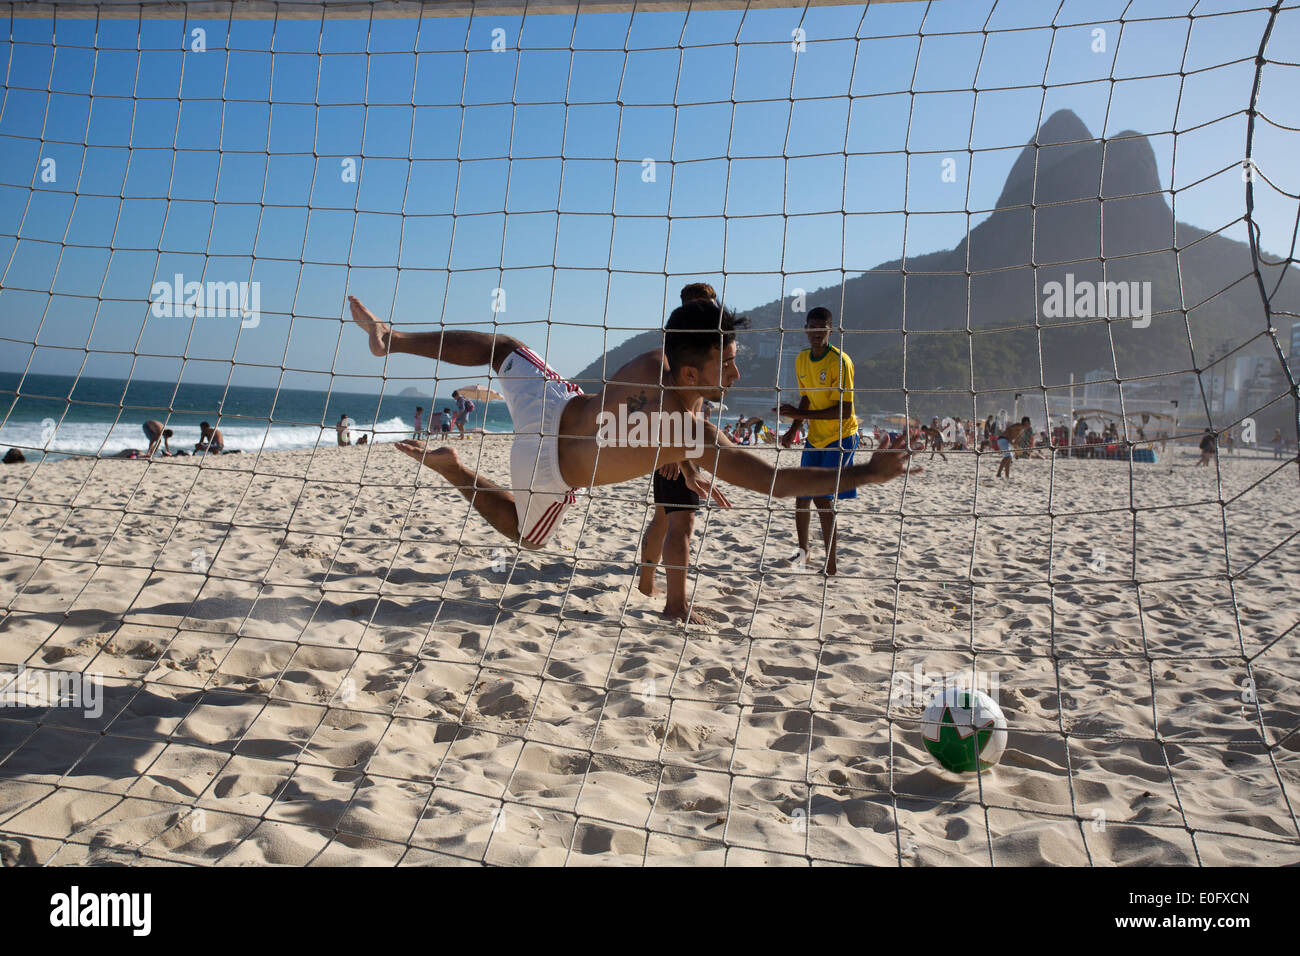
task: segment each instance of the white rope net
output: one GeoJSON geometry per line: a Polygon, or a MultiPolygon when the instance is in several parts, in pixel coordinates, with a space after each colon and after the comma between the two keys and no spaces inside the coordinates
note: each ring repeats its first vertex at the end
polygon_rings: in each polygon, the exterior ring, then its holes
{"type": "MultiPolygon", "coordinates": [[[[1239,0],[831,5],[471,3],[77,3],[0,5],[4,95],[0,108],[0,442],[28,459],[0,470],[0,851],[6,862],[371,863],[1294,863],[1300,860],[1295,366],[1299,3],[1239,0]],[[1020,460],[1004,483],[976,438],[915,474],[838,502],[839,573],[789,567],[793,502],[729,488],[735,508],[702,510],[691,538],[688,597],[706,624],[674,627],[636,587],[650,478],[589,490],[547,550],[531,553],[495,534],[453,488],[391,449],[419,404],[436,443],[452,389],[494,385],[488,370],[369,353],[343,302],[352,293],[400,330],[473,329],[512,334],[591,393],[636,353],[657,347],[681,285],[703,280],[750,317],[724,422],[799,400],[793,367],[808,307],[831,308],[835,343],[855,359],[858,418],[898,432],[934,418],[1031,420],[1070,447],[1020,460]],[[924,697],[945,674],[994,688],[1012,737],[995,770],[945,774],[920,742],[924,697]],[[187,449],[204,418],[242,455],[115,461],[153,419],[187,449]],[[1075,295],[1089,283],[1101,300],[1132,281],[1127,313],[1075,295]],[[368,446],[336,448],[334,423],[347,412],[368,446]],[[1220,453],[1198,469],[1195,448],[1208,427],[1220,453]]],[[[511,425],[501,402],[481,400],[460,460],[507,485],[511,425]]],[[[756,452],[795,466],[800,450],[756,452]]]]}

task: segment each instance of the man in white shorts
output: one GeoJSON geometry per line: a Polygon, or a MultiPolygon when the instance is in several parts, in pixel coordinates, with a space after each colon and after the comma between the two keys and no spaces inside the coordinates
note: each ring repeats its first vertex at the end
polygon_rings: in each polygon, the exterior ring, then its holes
{"type": "Polygon", "coordinates": [[[576,489],[569,486],[561,476],[559,456],[559,424],[565,405],[576,396],[583,394],[579,386],[564,380],[530,349],[521,344],[504,362],[498,372],[498,383],[513,422],[515,435],[511,450],[510,467],[521,539],[525,546],[540,547],[559,526],[564,513],[576,500],[576,489]]]}
{"type": "Polygon", "coordinates": [[[489,365],[496,373],[515,427],[511,458],[511,490],[463,467],[452,447],[429,449],[424,441],[404,440],[396,448],[441,474],[499,533],[529,549],[540,548],[556,532],[578,489],[642,478],[668,462],[679,462],[691,488],[701,495],[710,495],[714,478],[704,478],[703,470],[722,480],[773,497],[828,495],[843,488],[892,480],[909,469],[906,447],[881,449],[866,463],[837,468],[776,468],[768,458],[737,448],[693,410],[705,400],[721,402],[723,391],[737,380],[735,316],[712,301],[699,300],[679,307],[667,321],[663,350],[641,356],[619,369],[597,394],[584,394],[574,383],[568,383],[518,340],[506,335],[457,330],[416,333],[396,331],[368,311],[356,298],[349,297],[352,318],[369,335],[371,354],[409,353],[461,366],[489,365]],[[602,437],[611,418],[625,421],[644,410],[696,416],[703,437],[697,446],[680,443],[602,437]]]}

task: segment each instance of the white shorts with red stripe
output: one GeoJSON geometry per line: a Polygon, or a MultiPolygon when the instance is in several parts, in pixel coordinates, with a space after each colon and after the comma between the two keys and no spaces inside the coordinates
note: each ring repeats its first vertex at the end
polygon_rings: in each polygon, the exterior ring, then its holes
{"type": "Polygon", "coordinates": [[[565,483],[560,472],[558,441],[559,423],[565,405],[582,392],[578,386],[564,380],[530,349],[522,347],[507,357],[498,374],[498,384],[510,412],[515,436],[511,451],[511,485],[515,500],[522,542],[533,547],[543,545],[559,526],[565,512],[576,499],[576,490],[565,483]]]}

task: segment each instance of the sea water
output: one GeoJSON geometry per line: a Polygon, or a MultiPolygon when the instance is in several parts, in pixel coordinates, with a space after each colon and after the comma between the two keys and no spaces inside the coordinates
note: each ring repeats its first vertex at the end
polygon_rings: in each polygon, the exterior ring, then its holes
{"type": "MultiPolygon", "coordinates": [[[[227,449],[247,452],[293,450],[336,445],[335,425],[344,412],[352,421],[352,442],[367,434],[372,442],[394,442],[413,435],[415,407],[423,406],[423,426],[439,428],[440,416],[432,411],[456,406],[449,396],[419,398],[388,394],[236,386],[9,373],[0,371],[0,453],[17,446],[32,461],[44,452],[54,457],[93,455],[114,457],[126,449],[148,450],[141,424],[154,418],[173,430],[171,449],[192,451],[200,436],[199,422],[206,421],[222,430],[227,449]]],[[[504,401],[478,402],[465,428],[509,434],[513,427],[504,401]]]]}

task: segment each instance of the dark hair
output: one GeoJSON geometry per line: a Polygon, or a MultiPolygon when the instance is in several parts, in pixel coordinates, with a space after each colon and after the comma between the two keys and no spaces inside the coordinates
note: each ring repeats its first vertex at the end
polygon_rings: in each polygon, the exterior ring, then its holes
{"type": "Polygon", "coordinates": [[[422,406],[417,406],[416,412],[417,411],[423,411],[423,410],[422,406]]]}
{"type": "Polygon", "coordinates": [[[748,326],[748,320],[725,308],[713,300],[695,299],[674,310],[665,326],[664,353],[670,369],[675,373],[685,366],[702,368],[714,349],[724,349],[735,341],[735,329],[748,326]]]}
{"type": "Polygon", "coordinates": [[[201,430],[205,431],[210,429],[211,427],[208,422],[205,421],[200,423],[201,430]]]}
{"type": "Polygon", "coordinates": [[[1021,420],[1021,424],[1032,424],[1030,416],[1024,416],[1021,420]]]}
{"type": "Polygon", "coordinates": [[[173,430],[169,429],[165,429],[162,434],[164,438],[169,438],[174,436],[173,430]]]}
{"type": "Polygon", "coordinates": [[[680,298],[683,305],[695,300],[717,300],[717,294],[713,287],[706,283],[692,283],[683,287],[680,292],[680,298]]]}
{"type": "Polygon", "coordinates": [[[824,307],[816,307],[807,314],[806,320],[806,324],[816,321],[825,321],[829,324],[833,324],[833,315],[829,309],[824,307]]]}

